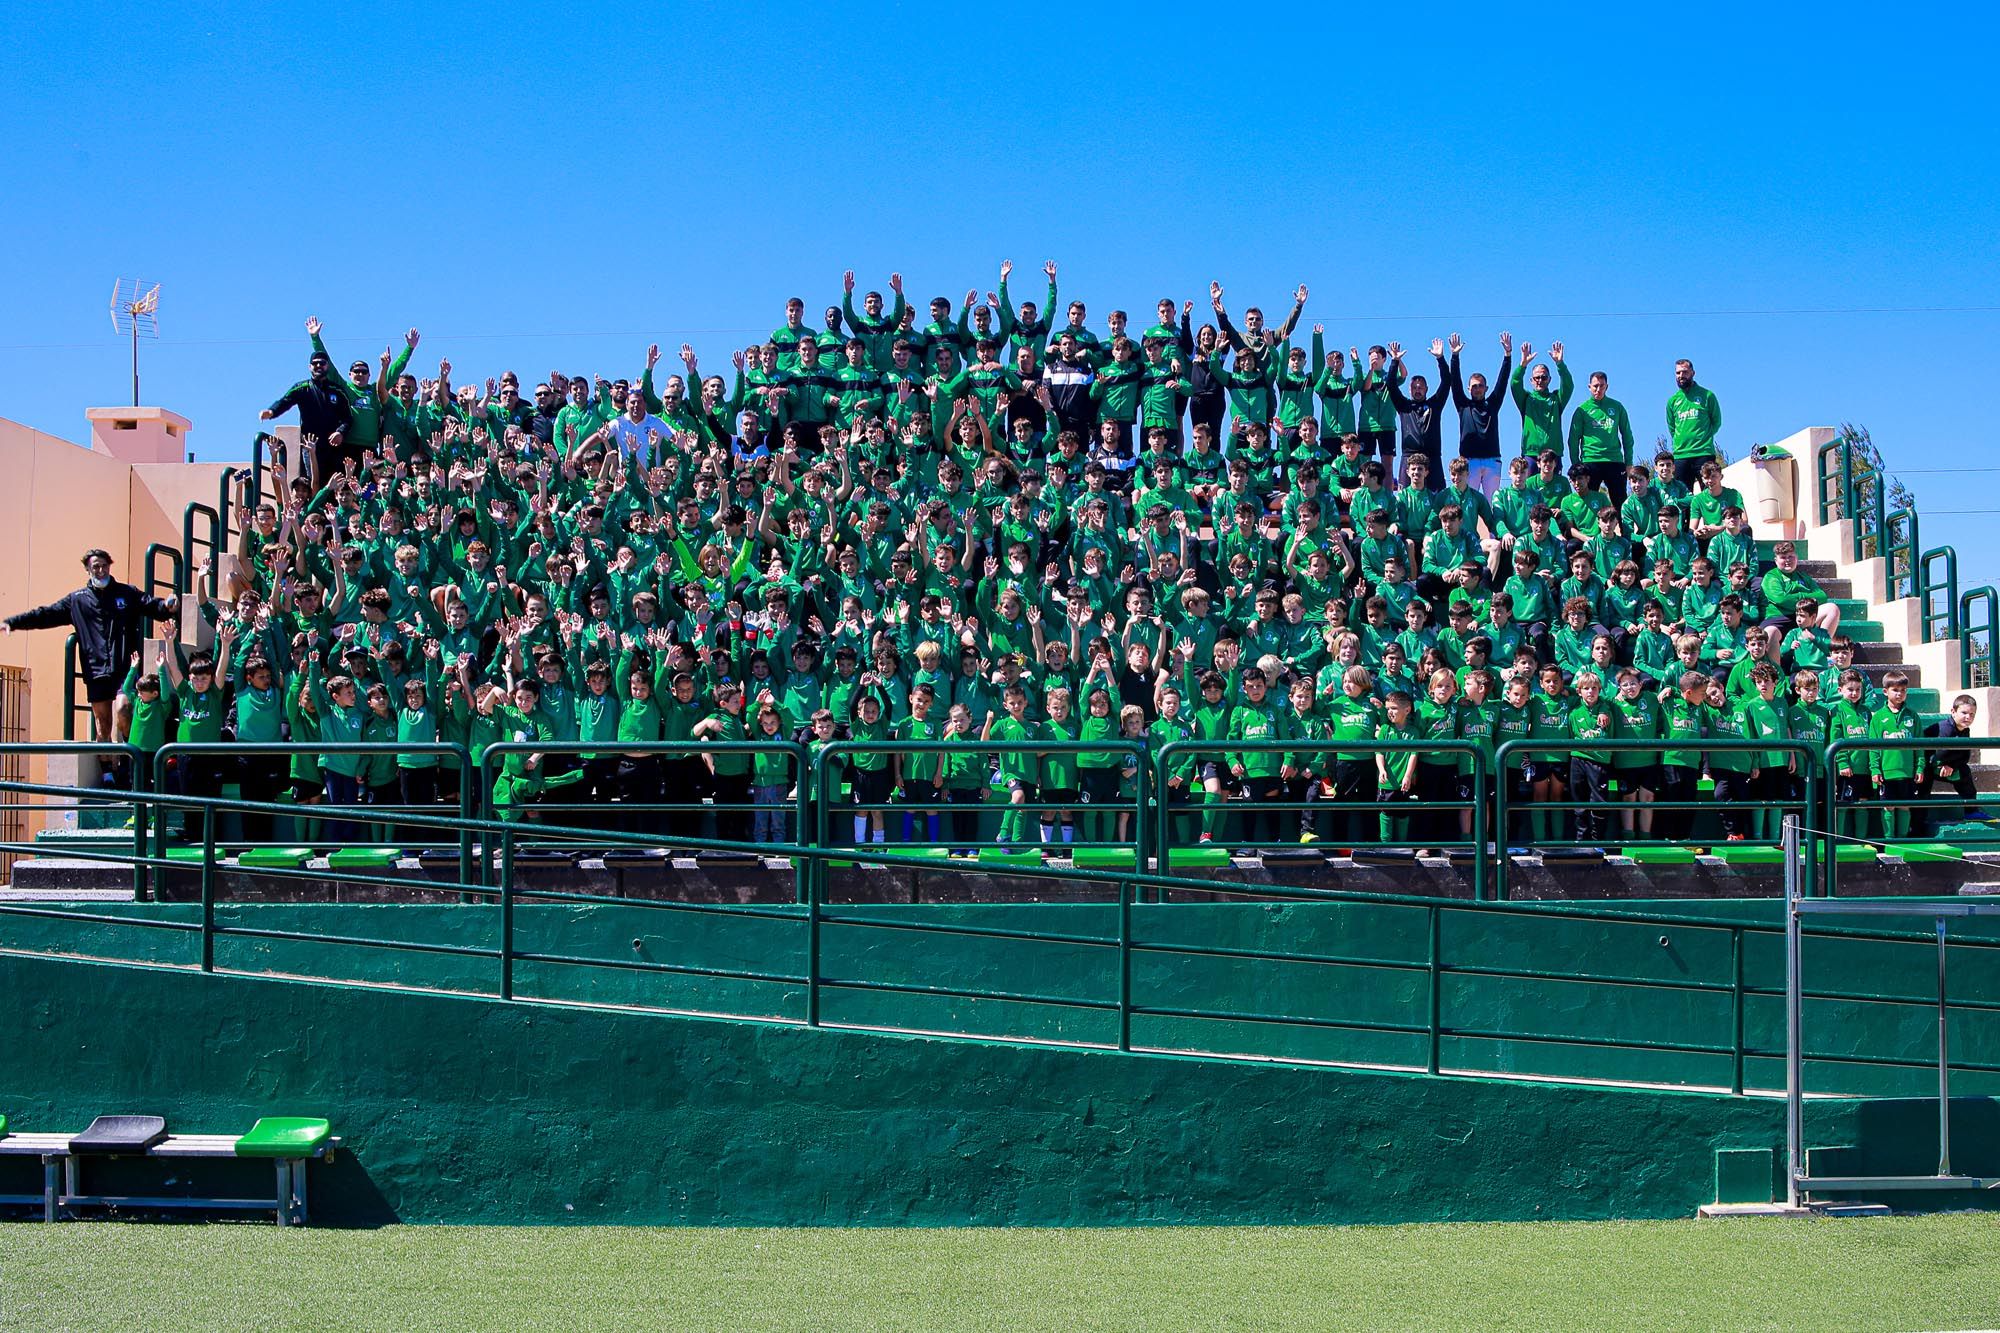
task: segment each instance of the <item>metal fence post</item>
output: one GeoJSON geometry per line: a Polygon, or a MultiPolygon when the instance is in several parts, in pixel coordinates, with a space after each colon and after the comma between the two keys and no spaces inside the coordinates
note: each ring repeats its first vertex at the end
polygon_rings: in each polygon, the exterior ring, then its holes
{"type": "Polygon", "coordinates": [[[1745,986],[1744,943],[1742,926],[1732,927],[1732,1019],[1733,1031],[1731,1092],[1740,1096],[1744,1090],[1745,1052],[1745,986]]]}
{"type": "Polygon", "coordinates": [[[1937,1174],[1941,1177],[1951,1175],[1950,1154],[1947,977],[1947,918],[1941,915],[1936,918],[1938,1027],[1937,1040],[1939,1120],[1939,1160],[1937,1174]]]}
{"type": "Polygon", "coordinates": [[[812,870],[808,877],[807,917],[806,1020],[809,1027],[820,1027],[820,916],[828,872],[828,862],[825,855],[828,844],[830,793],[828,752],[837,746],[819,749],[813,757],[811,779],[814,795],[814,826],[812,870]]]}
{"type": "MultiPolygon", "coordinates": [[[[1473,893],[1475,902],[1486,899],[1488,827],[1488,802],[1491,795],[1491,776],[1485,751],[1481,748],[1472,751],[1474,808],[1472,821],[1473,841],[1473,893]]],[[[1504,852],[1501,839],[1493,838],[1496,855],[1504,852]]]]}
{"type": "Polygon", "coordinates": [[[459,772],[459,811],[461,821],[466,821],[459,830],[459,884],[472,885],[481,882],[474,878],[475,870],[473,850],[473,834],[468,822],[475,817],[475,801],[474,782],[469,753],[462,746],[453,757],[457,763],[459,772]]]}
{"type": "Polygon", "coordinates": [[[215,829],[220,811],[210,806],[205,810],[203,852],[200,870],[201,934],[200,947],[200,970],[206,974],[214,971],[214,911],[215,829]]]}
{"type": "Polygon", "coordinates": [[[1427,1020],[1428,1040],[1426,1071],[1431,1074],[1439,1073],[1441,1049],[1441,1004],[1442,998],[1441,975],[1442,968],[1441,949],[1441,905],[1434,904],[1429,908],[1428,985],[1427,1020]]]}
{"type": "Polygon", "coordinates": [[[131,797],[133,828],[133,887],[135,903],[149,900],[149,874],[144,862],[150,843],[150,826],[153,821],[152,803],[140,795],[148,789],[148,775],[139,753],[128,746],[125,759],[128,769],[128,787],[131,797]]]}
{"type": "Polygon", "coordinates": [[[500,959],[501,963],[500,998],[507,1001],[513,999],[513,984],[512,971],[514,924],[514,833],[510,827],[501,834],[500,883],[501,929],[500,934],[500,959]]]}

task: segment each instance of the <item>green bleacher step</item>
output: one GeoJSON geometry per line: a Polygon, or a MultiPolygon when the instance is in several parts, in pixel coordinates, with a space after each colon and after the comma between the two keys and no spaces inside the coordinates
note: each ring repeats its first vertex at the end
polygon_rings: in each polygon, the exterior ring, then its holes
{"type": "Polygon", "coordinates": [[[1211,846],[1198,846],[1171,849],[1167,856],[1170,869],[1213,868],[1228,868],[1231,864],[1230,852],[1226,848],[1211,846]]]}
{"type": "Polygon", "coordinates": [[[1636,844],[1623,849],[1623,853],[1636,863],[1644,865],[1694,865],[1698,859],[1693,847],[1670,844],[1636,844]]]}
{"type": "Polygon", "coordinates": [[[165,857],[169,862],[200,863],[204,858],[205,853],[202,847],[171,847],[166,849],[165,857]]]}
{"type": "Polygon", "coordinates": [[[1869,605],[1865,599],[1853,598],[1832,598],[1830,602],[1840,610],[1843,629],[1849,621],[1867,621],[1869,605]]]}
{"type": "Polygon", "coordinates": [[[313,849],[309,847],[256,847],[247,849],[237,857],[239,866],[247,868],[268,869],[297,869],[313,857],[313,849]]]}
{"type": "Polygon", "coordinates": [[[1779,866],[1783,864],[1783,853],[1779,847],[1744,843],[1737,844],[1725,843],[1715,847],[1715,854],[1726,864],[1734,866],[1779,866]]]}
{"type": "Polygon", "coordinates": [[[1909,863],[1919,863],[1963,860],[1965,852],[1962,847],[1948,842],[1928,841],[1890,842],[1887,853],[1897,856],[1909,863]]]}
{"type": "Polygon", "coordinates": [[[1095,848],[1077,848],[1073,854],[1072,863],[1076,869],[1115,870],[1130,870],[1135,868],[1136,861],[1134,849],[1117,847],[1095,848]]]}
{"type": "Polygon", "coordinates": [[[342,847],[332,852],[328,859],[330,868],[337,870],[380,870],[393,868],[404,854],[399,848],[371,846],[342,847]]]}
{"type": "Polygon", "coordinates": [[[950,860],[950,849],[942,847],[919,847],[917,848],[898,848],[891,850],[889,854],[900,859],[932,861],[950,860]]]}
{"type": "Polygon", "coordinates": [[[1939,690],[1928,688],[1912,688],[1908,691],[1907,706],[1920,714],[1941,714],[1944,710],[1939,690]]]}
{"type": "Polygon", "coordinates": [[[978,860],[982,866],[1039,866],[1043,863],[1040,849],[1026,849],[1016,850],[1003,847],[987,846],[979,849],[978,860]]]}
{"type": "Polygon", "coordinates": [[[1840,628],[1841,633],[1857,643],[1879,643],[1887,641],[1884,631],[1879,623],[1867,620],[1843,621],[1840,628]]]}

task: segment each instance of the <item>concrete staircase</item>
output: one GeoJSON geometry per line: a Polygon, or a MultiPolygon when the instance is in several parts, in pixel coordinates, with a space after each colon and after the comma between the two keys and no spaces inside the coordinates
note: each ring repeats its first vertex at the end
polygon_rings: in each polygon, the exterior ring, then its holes
{"type": "MultiPolygon", "coordinates": [[[[1777,540],[1799,543],[1802,567],[1841,608],[1842,632],[1856,642],[1856,663],[1877,683],[1889,670],[1902,669],[1911,679],[1910,705],[1929,722],[1942,718],[1951,699],[1964,692],[1979,701],[1978,734],[1994,736],[2000,687],[1963,687],[1961,645],[1956,641],[1923,641],[1923,605],[1914,597],[1890,598],[1888,561],[1880,556],[1854,561],[1854,520],[1835,516],[1820,523],[1816,461],[1818,449],[1837,438],[1834,429],[1814,426],[1776,443],[1790,454],[1794,465],[1789,485],[1763,465],[1746,458],[1725,467],[1725,484],[1742,492],[1765,567],[1777,540]]],[[[2000,792],[2000,761],[1973,766],[1979,790],[2000,792]]]]}

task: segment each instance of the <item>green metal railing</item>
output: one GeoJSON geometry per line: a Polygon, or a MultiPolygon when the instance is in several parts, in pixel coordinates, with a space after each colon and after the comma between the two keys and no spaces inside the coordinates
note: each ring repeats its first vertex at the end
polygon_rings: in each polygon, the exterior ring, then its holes
{"type": "Polygon", "coordinates": [[[1886,589],[1889,600],[1916,596],[1919,583],[1917,552],[1920,548],[1918,516],[1913,509],[1901,508],[1887,514],[1883,519],[1882,538],[1877,553],[1886,560],[1886,589]]]}
{"type": "MultiPolygon", "coordinates": [[[[206,581],[205,596],[215,597],[219,583],[219,556],[226,547],[225,521],[216,509],[199,502],[191,502],[183,513],[182,560],[185,569],[190,572],[200,566],[195,554],[199,549],[210,562],[209,576],[206,581]],[[206,533],[198,532],[198,523],[206,523],[206,533]]],[[[191,586],[186,590],[198,591],[191,586]]]]}
{"type": "Polygon", "coordinates": [[[145,557],[145,591],[152,596],[178,595],[184,590],[185,570],[180,551],[165,543],[155,542],[148,547],[145,557]],[[163,575],[159,569],[163,561],[168,565],[170,572],[163,575]]]}
{"type": "MultiPolygon", "coordinates": [[[[1237,891],[1240,885],[1135,869],[1123,878],[1115,931],[1092,930],[1105,908],[1065,930],[919,917],[899,909],[826,911],[823,873],[810,875],[808,903],[761,906],[629,898],[531,887],[515,871],[516,840],[530,833],[517,823],[357,808],[356,820],[408,822],[498,849],[498,885],[427,878],[426,887],[457,892],[499,916],[495,945],[369,936],[251,924],[241,910],[219,911],[224,888],[261,878],[374,883],[378,874],[258,869],[225,863],[210,832],[197,862],[133,855],[121,859],[195,884],[196,918],[0,902],[0,921],[83,924],[193,937],[194,965],[208,974],[307,976],[340,984],[432,989],[415,977],[357,979],[331,961],[350,949],[473,959],[491,980],[471,990],[515,1003],[578,1003],[557,978],[621,973],[725,984],[704,994],[699,1012],[823,1027],[883,1027],[881,1012],[852,1002],[944,1003],[894,1024],[905,1029],[951,1018],[946,1036],[1015,1039],[1029,1015],[1072,1014],[1088,1029],[1029,1038],[1050,1044],[1257,1059],[1362,1060],[1439,1074],[1517,1073],[1529,1052],[1551,1051],[1553,1076],[1579,1076],[1563,1063],[1587,1052],[1706,1064],[1720,1084],[1742,1093],[1751,1062],[1771,1073],[1784,1049],[1768,1015],[1781,990],[1775,975],[1753,985],[1746,960],[1755,955],[1766,974],[1783,938],[1781,924],[1560,904],[1449,901],[1410,895],[1260,886],[1259,896],[1367,914],[1366,922],[1331,936],[1308,920],[1248,907],[1281,938],[1188,931],[1208,908],[1134,902],[1142,887],[1237,891]],[[515,915],[524,901],[692,916],[712,930],[761,930],[765,958],[802,957],[801,967],[619,957],[522,943],[515,915]],[[1676,969],[1591,969],[1560,934],[1524,951],[1527,922],[1578,924],[1594,939],[1658,942],[1680,963],[1676,969]],[[261,952],[279,941],[321,946],[319,971],[261,952]],[[1568,1014],[1549,1015],[1529,997],[1547,985],[1569,988],[1568,1014]],[[1186,970],[1237,978],[1219,994],[1178,984],[1186,970]],[[1075,967],[1077,980],[1053,991],[1032,977],[1075,967]],[[251,957],[219,958],[218,945],[236,940],[261,947],[251,957]],[[953,951],[891,947],[911,938],[958,942],[953,951]],[[1361,1054],[1352,1042],[1396,1042],[1392,1058],[1361,1054]],[[1292,1055],[1291,1039],[1309,1040],[1316,1055],[1292,1055]],[[887,951],[893,965],[871,970],[867,959],[887,951]],[[1496,1010],[1491,986],[1513,999],[1496,1010]]],[[[131,791],[134,810],[198,812],[211,832],[225,813],[285,813],[277,804],[131,791]]],[[[1934,1069],[1930,1058],[1910,1058],[1891,1033],[1881,1049],[1809,1051],[1808,1059],[1896,1071],[1934,1069]]],[[[0,940],[0,946],[158,966],[187,966],[172,957],[92,954],[94,936],[0,940]]],[[[786,844],[775,850],[822,868],[833,859],[908,869],[908,852],[786,844]]],[[[1935,995],[1860,994],[1839,985],[1809,992],[1814,1002],[1932,1008],[1935,995]]],[[[1828,927],[1824,934],[1897,946],[1931,940],[1929,932],[1828,927]]],[[[641,835],[554,825],[534,832],[632,846],[641,835]]],[[[62,800],[90,794],[51,784],[0,782],[4,793],[62,800]]],[[[1059,867],[1022,865],[1008,874],[1058,883],[1092,876],[1059,867]]],[[[624,1007],[685,1014],[696,1007],[671,993],[658,1004],[622,1001],[624,1007]]],[[[2000,1013],[2000,1001],[1960,998],[1951,1006],[1965,1017],[2000,1013]]],[[[1991,957],[2000,940],[1960,937],[1952,946],[1991,957]]],[[[1658,1083],[1645,1065],[1625,1062],[1618,1078],[1658,1083]]],[[[764,850],[750,844],[696,838],[696,845],[723,851],[764,850]]],[[[2000,1064],[1959,1059],[1958,1069],[1992,1075],[2000,1064]]],[[[940,873],[978,873],[971,864],[939,863],[940,873]]]]}
{"type": "MultiPolygon", "coordinates": [[[[1171,792],[1174,767],[1186,757],[1213,754],[1297,754],[1313,756],[1319,776],[1332,776],[1341,759],[1358,757],[1371,767],[1379,756],[1444,756],[1469,762],[1473,788],[1470,800],[1384,800],[1373,777],[1364,780],[1365,800],[1255,802],[1231,800],[1222,807],[1294,814],[1323,814],[1332,819],[1346,817],[1348,836],[1332,833],[1333,842],[1357,847],[1378,842],[1382,845],[1460,847],[1472,849],[1475,899],[1486,897],[1486,858],[1480,853],[1488,840],[1486,819],[1491,802],[1490,758],[1478,743],[1458,740],[1394,741],[1291,741],[1173,741],[1152,754],[1153,792],[1171,792]],[[1392,839],[1389,829],[1378,827],[1380,838],[1353,837],[1355,831],[1367,832],[1365,821],[1406,820],[1469,812],[1473,820],[1470,835],[1392,839]]],[[[1199,817],[1202,809],[1167,799],[1154,802],[1155,846],[1173,853],[1172,822],[1178,818],[1199,817]]]]}
{"type": "Polygon", "coordinates": [[[64,678],[63,738],[66,743],[78,740],[78,718],[84,719],[84,732],[94,732],[94,713],[80,686],[82,679],[77,638],[72,632],[65,641],[64,678]]]}
{"type": "MultiPolygon", "coordinates": [[[[1767,837],[1745,837],[1744,842],[1773,846],[1779,845],[1782,813],[1792,812],[1809,821],[1822,813],[1822,794],[1827,791],[1823,753],[1806,742],[1780,739],[1708,738],[1693,742],[1670,739],[1616,739],[1590,742],[1590,749],[1615,755],[1635,753],[1659,756],[1672,752],[1784,753],[1796,760],[1795,775],[1803,779],[1804,789],[1799,798],[1777,797],[1767,802],[1771,828],[1767,837]]],[[[1535,846],[1533,837],[1515,839],[1513,817],[1534,811],[1573,812],[1578,808],[1571,794],[1556,802],[1523,802],[1514,791],[1511,776],[1519,762],[1555,755],[1570,758],[1572,745],[1524,738],[1501,744],[1493,759],[1497,801],[1493,827],[1504,844],[1535,846]]],[[[1681,801],[1660,800],[1657,795],[1640,806],[1618,800],[1601,804],[1604,820],[1616,821],[1621,814],[1648,811],[1714,812],[1719,806],[1713,799],[1681,801]]],[[[1604,836],[1590,839],[1588,845],[1602,848],[1662,843],[1659,837],[1618,836],[1615,823],[1607,822],[1604,836]]],[[[1504,851],[1495,857],[1496,897],[1506,900],[1512,856],[1504,851]]],[[[1808,848],[1808,871],[1812,870],[1813,849],[1808,848]]]]}
{"type": "Polygon", "coordinates": [[[1960,597],[1958,619],[1961,650],[1961,688],[1978,688],[1995,684],[1994,663],[1996,632],[2000,632],[2000,595],[1990,584],[1965,591],[1960,597]]]}
{"type": "MultiPolygon", "coordinates": [[[[780,805],[795,832],[810,827],[810,757],[804,747],[790,740],[729,742],[614,742],[615,749],[601,742],[506,742],[488,746],[478,761],[479,809],[483,818],[510,823],[532,832],[537,842],[546,846],[576,839],[544,829],[543,824],[567,824],[592,830],[581,845],[600,845],[610,824],[648,822],[649,828],[623,830],[645,838],[647,847],[688,845],[687,821],[732,818],[748,826],[761,807],[755,802],[721,802],[700,799],[611,804],[566,800],[563,787],[549,788],[531,804],[519,808],[511,819],[496,807],[493,797],[496,780],[509,755],[539,754],[583,758],[596,754],[611,760],[630,755],[682,760],[741,754],[753,762],[759,755],[782,755],[791,764],[793,799],[780,805]]],[[[806,868],[801,864],[799,895],[804,900],[806,868]]]]}
{"type": "Polygon", "coordinates": [[[1920,604],[1921,634],[1925,643],[1959,640],[1961,620],[1956,551],[1951,546],[1943,546],[1927,550],[1918,562],[1914,593],[1920,604]]]}
{"type": "MultiPolygon", "coordinates": [[[[2000,738],[1968,737],[1873,738],[1842,738],[1825,747],[1824,760],[1827,774],[1837,775],[1843,762],[1854,769],[1856,756],[1875,757],[1891,754],[1918,754],[1916,772],[1908,778],[1914,790],[1891,797],[1885,787],[1855,800],[1841,800],[1830,790],[1821,828],[1853,842],[1888,845],[1924,839],[1924,830],[1935,815],[1957,811],[1961,820],[1982,802],[1976,787],[1970,799],[1957,793],[1947,779],[1940,795],[1930,756],[1940,752],[1969,751],[1976,754],[2000,749],[2000,738]]],[[[1828,897],[1838,893],[1838,857],[1828,863],[1824,891],[1828,897]]],[[[1863,766],[1872,772],[1879,766],[1879,758],[1863,766]]]]}
{"type": "MultiPolygon", "coordinates": [[[[150,790],[159,794],[169,791],[168,773],[175,760],[222,764],[232,760],[262,758],[290,760],[300,756],[316,759],[329,755],[429,755],[453,763],[459,777],[458,806],[460,819],[468,819],[480,809],[472,784],[477,771],[465,747],[456,743],[310,742],[240,742],[198,743],[171,742],[152,754],[150,765],[150,790]]],[[[379,815],[389,819],[384,831],[392,836],[399,823],[398,814],[424,814],[425,807],[402,804],[358,806],[276,802],[290,820],[329,823],[377,823],[379,815]],[[352,812],[368,809],[372,817],[361,821],[352,812]]],[[[456,839],[461,879],[474,880],[474,845],[470,833],[461,831],[456,839]]],[[[160,819],[153,824],[152,856],[158,863],[167,863],[168,822],[160,819]]],[[[212,819],[204,821],[207,846],[246,847],[256,845],[241,839],[220,839],[212,819]]],[[[279,837],[266,846],[290,846],[309,839],[279,837]]],[[[159,879],[156,874],[150,883],[155,897],[159,896],[159,879]]],[[[425,827],[413,822],[406,827],[425,827]]]]}

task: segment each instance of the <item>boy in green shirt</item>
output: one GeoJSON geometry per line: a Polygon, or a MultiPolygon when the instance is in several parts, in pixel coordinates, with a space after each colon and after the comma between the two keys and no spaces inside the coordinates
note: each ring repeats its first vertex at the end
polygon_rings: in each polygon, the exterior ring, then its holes
{"type": "MultiPolygon", "coordinates": [[[[1909,837],[1912,813],[1908,803],[1916,798],[1918,780],[1922,772],[1924,755],[1915,749],[1885,748],[1867,750],[1868,767],[1879,784],[1881,800],[1906,804],[1884,806],[1884,835],[1891,840],[1909,837]]],[[[1907,707],[1908,675],[1900,670],[1887,673],[1882,682],[1885,704],[1871,716],[1868,728],[1868,740],[1906,740],[1922,736],[1920,715],[1907,707]]]]}
{"type": "MultiPolygon", "coordinates": [[[[1755,752],[1751,791],[1755,804],[1752,814],[1754,837],[1776,840],[1782,821],[1782,803],[1792,796],[1790,779],[1798,764],[1795,754],[1782,750],[1755,752]]],[[[1755,665],[1749,676],[1756,696],[1741,703],[1744,734],[1753,740],[1792,740],[1790,708],[1777,697],[1781,674],[1777,666],[1766,660],[1755,665]]]]}
{"type": "MultiPolygon", "coordinates": [[[[1655,752],[1622,750],[1614,753],[1612,766],[1619,789],[1619,799],[1635,808],[1621,814],[1625,836],[1651,837],[1654,819],[1651,804],[1660,786],[1660,756],[1655,752]]],[[[1635,666],[1626,666],[1617,672],[1618,690],[1612,703],[1619,715],[1619,735],[1628,740],[1656,740],[1662,735],[1660,705],[1657,696],[1645,687],[1649,678],[1635,666]]]]}
{"type": "MultiPolygon", "coordinates": [[[[1274,750],[1246,750],[1230,753],[1230,774],[1241,783],[1244,797],[1255,804],[1242,818],[1243,843],[1253,847],[1272,845],[1278,840],[1281,823],[1280,811],[1268,808],[1268,803],[1284,800],[1284,753],[1274,750]]],[[[1244,700],[1230,713],[1228,740],[1262,742],[1293,739],[1290,721],[1276,703],[1267,697],[1268,681],[1261,667],[1244,667],[1239,681],[1244,700]]]]}
{"type": "MultiPolygon", "coordinates": [[[[1039,756],[1033,751],[1008,749],[996,752],[999,778],[1008,794],[1008,807],[1002,818],[996,842],[1003,847],[1027,844],[1028,814],[1022,807],[1038,799],[1039,756]]],[[[989,722],[979,739],[1006,742],[1034,742],[1044,737],[1040,725],[1028,719],[1028,694],[1022,685],[1010,684],[1005,687],[1002,697],[1005,716],[989,722]]]]}
{"type": "Polygon", "coordinates": [[[1576,839],[1586,845],[1603,841],[1608,827],[1603,808],[1609,798],[1608,785],[1613,752],[1592,743],[1621,739],[1620,712],[1602,697],[1603,681],[1594,669],[1578,672],[1573,681],[1577,702],[1568,715],[1573,746],[1569,765],[1571,798],[1576,802],[1576,839]]]}

